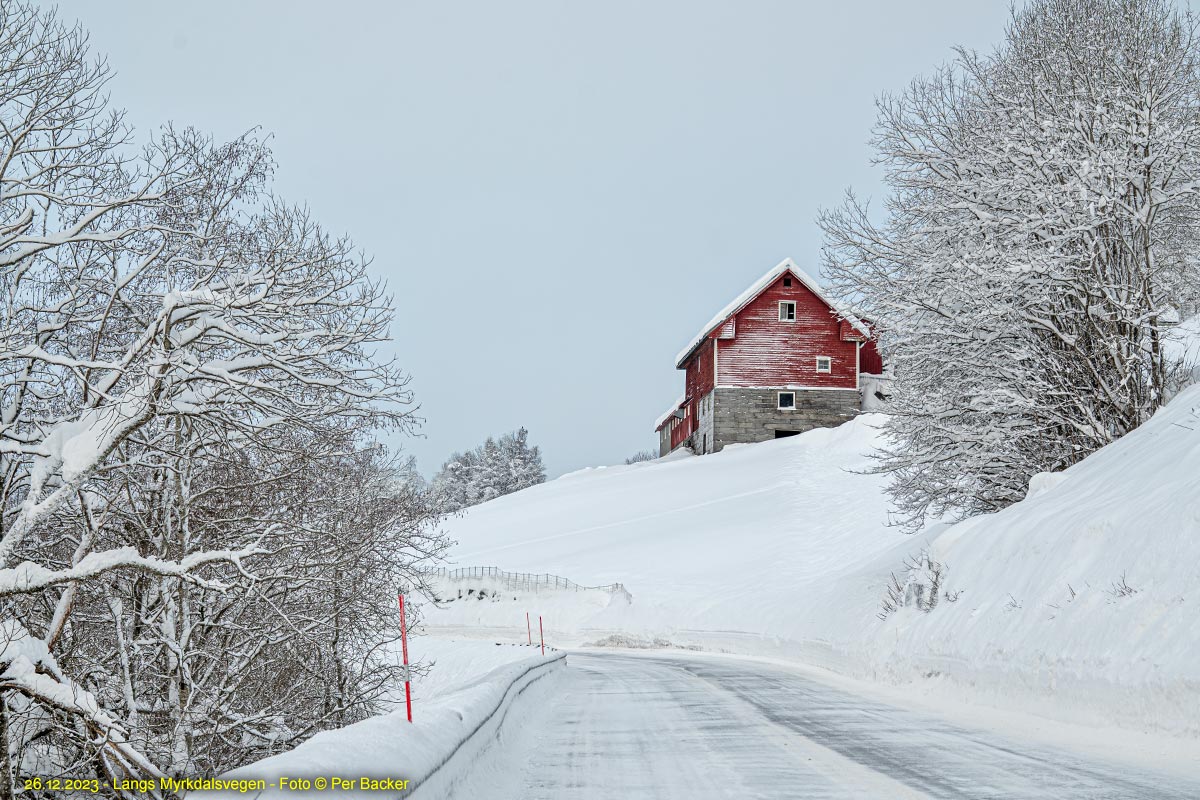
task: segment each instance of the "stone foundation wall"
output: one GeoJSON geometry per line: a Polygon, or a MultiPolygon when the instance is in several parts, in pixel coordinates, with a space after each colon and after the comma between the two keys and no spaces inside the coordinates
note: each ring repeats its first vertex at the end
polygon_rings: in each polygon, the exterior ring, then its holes
{"type": "Polygon", "coordinates": [[[715,395],[711,391],[697,403],[697,429],[690,438],[690,445],[695,453],[699,455],[714,452],[715,432],[715,395]]]}
{"type": "Polygon", "coordinates": [[[713,432],[709,450],[716,452],[728,444],[760,442],[776,438],[776,431],[802,432],[819,427],[835,427],[859,414],[861,402],[859,390],[796,390],[796,409],[782,410],[777,407],[779,389],[716,388],[714,397],[713,432]]]}

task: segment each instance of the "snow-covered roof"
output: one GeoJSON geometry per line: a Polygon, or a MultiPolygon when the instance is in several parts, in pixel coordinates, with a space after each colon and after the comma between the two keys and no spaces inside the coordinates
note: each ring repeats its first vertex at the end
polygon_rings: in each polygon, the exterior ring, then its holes
{"type": "Polygon", "coordinates": [[[731,316],[739,311],[786,272],[790,272],[821,300],[865,336],[870,336],[869,330],[851,311],[836,303],[826,296],[815,280],[795,264],[791,258],[786,258],[771,269],[714,316],[676,357],[675,366],[680,369],[686,360],[705,338],[731,316]]]}
{"type": "Polygon", "coordinates": [[[681,395],[671,407],[656,420],[654,430],[658,431],[663,425],[686,400],[686,395],[681,395]]]}

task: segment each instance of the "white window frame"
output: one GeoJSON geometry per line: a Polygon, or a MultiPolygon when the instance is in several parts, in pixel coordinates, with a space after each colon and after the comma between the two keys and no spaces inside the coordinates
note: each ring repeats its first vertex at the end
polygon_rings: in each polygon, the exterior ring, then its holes
{"type": "Polygon", "coordinates": [[[795,391],[781,391],[777,393],[777,410],[794,411],[796,408],[796,404],[797,400],[795,391]],[[792,402],[792,406],[782,406],[782,396],[791,394],[792,402]]]}
{"type": "Polygon", "coordinates": [[[781,300],[779,303],[779,321],[786,322],[796,322],[798,314],[797,302],[790,300],[781,300]],[[785,316],[785,309],[787,306],[791,306],[792,316],[790,319],[785,316]]]}
{"type": "Polygon", "coordinates": [[[832,358],[828,356],[818,356],[815,361],[816,365],[816,372],[819,374],[831,374],[832,370],[832,358]],[[822,361],[826,362],[826,368],[822,370],[822,361]]]}

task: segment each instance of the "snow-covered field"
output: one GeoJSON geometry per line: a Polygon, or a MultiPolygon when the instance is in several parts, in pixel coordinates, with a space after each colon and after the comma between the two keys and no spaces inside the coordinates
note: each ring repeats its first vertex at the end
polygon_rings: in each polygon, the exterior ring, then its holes
{"type": "Polygon", "coordinates": [[[524,611],[545,616],[548,641],[560,644],[655,642],[786,658],[908,688],[916,695],[989,704],[1091,725],[1116,725],[1174,735],[1200,736],[1200,626],[1195,623],[1200,586],[1200,386],[1185,391],[1142,428],[1059,475],[1043,477],[1031,497],[1005,511],[907,537],[888,526],[883,477],[866,474],[882,417],[868,414],[842,426],[762,444],[727,448],[723,453],[582,471],[474,508],[450,526],[456,563],[563,575],[586,585],[622,582],[633,596],[604,604],[568,593],[527,595],[427,611],[429,630],[524,639],[524,611]],[[876,616],[889,577],[926,546],[947,569],[941,602],[929,614],[909,606],[881,620],[876,616]]]}
{"type": "MultiPolygon", "coordinates": [[[[700,458],[672,456],[655,462],[585,470],[476,507],[449,525],[450,536],[460,541],[451,558],[460,565],[495,565],[507,570],[556,573],[588,585],[622,582],[633,596],[630,604],[622,597],[580,619],[578,614],[544,613],[548,638],[575,645],[610,631],[687,640],[691,631],[726,632],[765,638],[803,638],[818,614],[808,605],[815,587],[833,583],[870,561],[873,555],[905,543],[888,525],[881,477],[854,473],[869,468],[881,415],[864,415],[845,425],[759,445],[730,446],[721,453],[700,458]]],[[[502,602],[427,610],[429,626],[499,624],[509,621],[523,635],[525,598],[510,608],[502,602]]],[[[571,603],[572,595],[545,595],[542,603],[571,603]]]]}

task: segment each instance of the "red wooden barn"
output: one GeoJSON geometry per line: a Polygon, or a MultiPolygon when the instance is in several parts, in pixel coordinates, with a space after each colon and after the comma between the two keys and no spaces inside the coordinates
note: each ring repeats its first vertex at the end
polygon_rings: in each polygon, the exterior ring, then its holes
{"type": "Polygon", "coordinates": [[[699,454],[715,452],[732,443],[757,442],[842,423],[861,410],[859,373],[881,374],[883,362],[864,321],[838,308],[790,258],[775,266],[709,321],[676,358],[676,368],[686,371],[684,395],[657,422],[661,455],[686,444],[699,454]]]}

